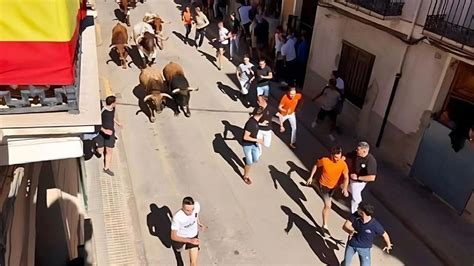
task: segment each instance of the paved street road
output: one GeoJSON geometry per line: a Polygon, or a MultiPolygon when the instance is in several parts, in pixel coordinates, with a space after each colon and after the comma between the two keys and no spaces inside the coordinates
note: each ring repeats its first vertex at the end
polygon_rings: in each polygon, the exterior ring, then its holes
{"type": "MultiPolygon", "coordinates": [[[[170,108],[158,115],[156,123],[151,124],[138,106],[137,90],[139,70],[134,64],[131,69],[124,70],[112,63],[107,64],[111,30],[116,21],[114,11],[118,7],[113,0],[96,0],[103,43],[98,49],[100,76],[109,80],[113,91],[119,96],[118,117],[126,125],[119,133],[119,146],[120,162],[128,164],[132,192],[137,215],[135,224],[137,249],[144,249],[142,263],[153,265],[176,265],[176,259],[164,236],[168,234],[166,215],[168,208],[174,213],[180,206],[181,198],[191,194],[202,206],[201,220],[210,228],[201,234],[202,247],[199,260],[201,265],[336,265],[342,260],[344,248],[336,244],[339,240],[345,243],[346,237],[341,228],[344,220],[337,212],[331,212],[330,228],[335,239],[323,239],[315,228],[321,224],[322,201],[313,189],[299,185],[308,174],[301,168],[287,176],[290,166],[303,166],[293,152],[275,135],[271,149],[265,149],[260,162],[253,170],[253,185],[247,186],[235,172],[242,171],[243,151],[236,140],[223,140],[224,125],[229,124],[230,132],[227,137],[232,138],[232,132],[239,138],[249,110],[232,96],[237,87],[229,77],[235,74],[235,66],[227,61],[220,72],[209,60],[215,53],[213,48],[206,42],[201,52],[185,44],[171,31],[184,32],[180,20],[179,5],[170,0],[150,0],[131,11],[132,25],[140,20],[146,11],[156,12],[172,24],[165,26],[165,34],[170,37],[164,51],[160,51],[157,66],[160,70],[168,61],[174,61],[184,66],[188,78],[194,87],[199,87],[199,92],[193,92],[191,100],[192,118],[185,118],[182,114],[175,118],[170,108]],[[149,233],[149,224],[156,224],[160,233],[156,237],[149,233]],[[160,208],[150,215],[150,204],[155,204],[160,208]],[[221,91],[217,85],[218,80],[224,85],[221,91]],[[291,228],[288,233],[283,230],[287,227],[291,228]]],[[[433,255],[412,236],[396,220],[385,223],[395,245],[394,255],[382,254],[383,241],[379,241],[373,250],[373,265],[439,265],[433,255]]],[[[326,152],[323,146],[310,137],[306,129],[300,127],[298,137],[308,142],[298,144],[301,152],[312,156],[311,161],[326,152]]],[[[378,203],[374,202],[380,214],[391,217],[378,203]]],[[[341,214],[346,208],[347,203],[339,202],[337,208],[341,214]]],[[[112,168],[119,169],[116,159],[112,168]]],[[[355,257],[353,265],[359,265],[355,257]]],[[[187,262],[187,254],[182,258],[187,262]]]]}

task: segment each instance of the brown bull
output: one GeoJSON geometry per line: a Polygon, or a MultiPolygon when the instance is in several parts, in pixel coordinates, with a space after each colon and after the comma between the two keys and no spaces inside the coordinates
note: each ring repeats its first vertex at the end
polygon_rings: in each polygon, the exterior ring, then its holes
{"type": "Polygon", "coordinates": [[[112,30],[112,35],[110,48],[115,50],[119,56],[121,65],[123,69],[127,69],[127,59],[128,53],[127,49],[129,49],[128,42],[128,35],[127,28],[122,25],[123,24],[117,23],[112,30]]]}
{"type": "Polygon", "coordinates": [[[191,117],[190,107],[189,109],[190,93],[192,91],[197,91],[199,88],[191,88],[187,79],[185,76],[183,68],[179,64],[171,62],[164,67],[163,71],[163,75],[165,78],[169,88],[172,93],[172,95],[180,109],[183,111],[186,117],[191,117]]]}
{"type": "Polygon", "coordinates": [[[146,13],[143,19],[143,21],[151,25],[155,33],[157,45],[162,51],[164,48],[164,41],[168,40],[170,38],[168,37],[164,37],[163,32],[163,24],[167,22],[163,21],[157,14],[153,13],[146,13]]]}
{"type": "Polygon", "coordinates": [[[150,113],[150,121],[153,122],[156,120],[154,112],[161,113],[165,106],[164,107],[165,98],[173,99],[169,94],[165,93],[166,89],[164,83],[163,78],[159,70],[151,67],[147,67],[142,69],[139,77],[140,83],[145,89],[145,96],[143,100],[146,104],[149,109],[150,113]]]}

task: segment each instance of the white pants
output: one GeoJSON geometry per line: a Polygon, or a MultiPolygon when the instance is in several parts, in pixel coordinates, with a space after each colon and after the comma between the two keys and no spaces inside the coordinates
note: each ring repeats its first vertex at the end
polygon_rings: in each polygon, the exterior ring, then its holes
{"type": "MultiPolygon", "coordinates": [[[[283,116],[282,120],[283,124],[288,119],[291,127],[291,144],[295,144],[296,142],[296,135],[297,125],[295,113],[294,113],[287,115],[283,116]]],[[[274,122],[279,124],[280,122],[279,118],[278,117],[274,117],[273,120],[274,122]]]]}
{"type": "MultiPolygon", "coordinates": [[[[259,130],[257,135],[257,139],[263,139],[263,146],[266,146],[264,147],[269,148],[271,144],[272,135],[272,131],[270,130],[259,130]]],[[[260,151],[260,156],[262,153],[262,145],[260,144],[258,144],[260,151]]]]}
{"type": "Polygon", "coordinates": [[[351,200],[351,213],[353,213],[357,211],[359,205],[362,200],[362,196],[361,194],[367,183],[365,182],[354,182],[351,180],[349,184],[349,191],[351,194],[352,199],[351,200]]]}

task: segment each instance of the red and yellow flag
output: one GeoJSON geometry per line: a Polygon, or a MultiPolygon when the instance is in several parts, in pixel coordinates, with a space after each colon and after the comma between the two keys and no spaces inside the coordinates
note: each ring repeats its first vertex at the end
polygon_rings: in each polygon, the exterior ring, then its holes
{"type": "Polygon", "coordinates": [[[85,9],[84,1],[78,0],[0,0],[0,84],[7,85],[69,85],[74,83],[74,63],[81,18],[83,18],[85,9]]]}

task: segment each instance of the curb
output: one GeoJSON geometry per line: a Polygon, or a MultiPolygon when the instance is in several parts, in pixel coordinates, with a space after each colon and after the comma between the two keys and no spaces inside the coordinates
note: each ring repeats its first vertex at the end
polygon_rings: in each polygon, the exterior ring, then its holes
{"type": "Polygon", "coordinates": [[[416,238],[422,242],[444,265],[459,265],[455,259],[455,258],[446,253],[443,249],[438,247],[433,241],[428,238],[424,236],[421,229],[418,228],[411,223],[410,219],[404,217],[404,216],[390,200],[386,199],[383,193],[376,189],[370,187],[371,194],[391,213],[398,219],[407,230],[414,234],[416,238]]]}

